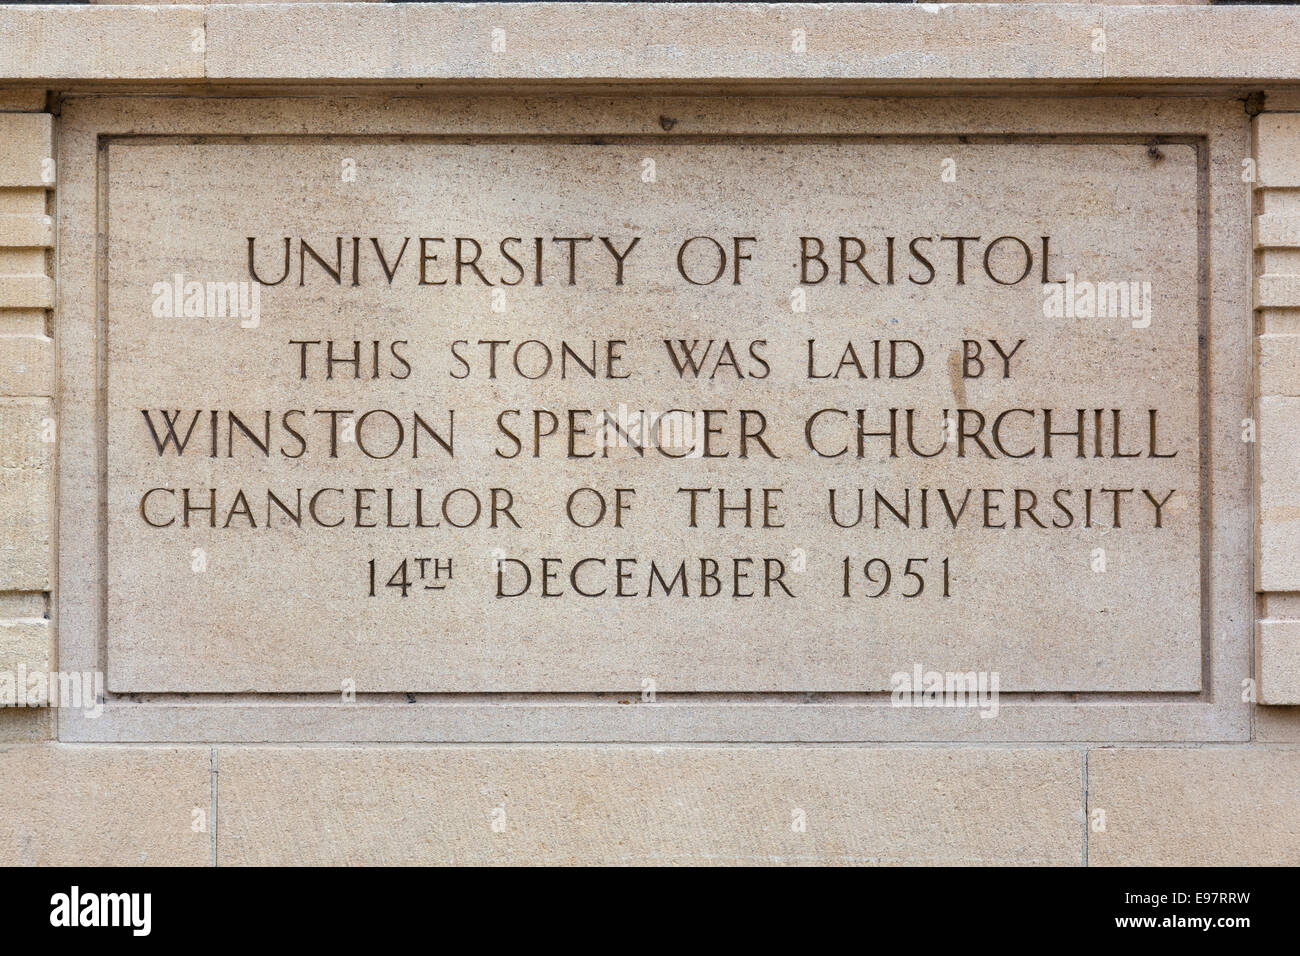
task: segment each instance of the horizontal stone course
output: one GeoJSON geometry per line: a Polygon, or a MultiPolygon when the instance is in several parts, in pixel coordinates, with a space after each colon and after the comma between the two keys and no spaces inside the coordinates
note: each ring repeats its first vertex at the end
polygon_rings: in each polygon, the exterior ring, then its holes
{"type": "Polygon", "coordinates": [[[52,248],[54,241],[54,227],[52,218],[43,214],[0,214],[0,247],[41,248],[52,248]]]}
{"type": "Polygon", "coordinates": [[[1226,748],[1177,748],[1093,749],[1088,754],[1089,866],[1296,865],[1300,860],[1300,750],[1256,747],[1226,748]],[[1104,830],[1097,830],[1098,811],[1104,811],[1104,830]]]}
{"type": "Polygon", "coordinates": [[[19,274],[17,275],[0,275],[0,306],[11,308],[52,308],[54,303],[54,280],[48,276],[35,274],[19,274]]]}
{"type": "Polygon", "coordinates": [[[219,748],[219,864],[258,864],[633,863],[644,864],[831,863],[852,864],[981,864],[1004,863],[1078,865],[1081,858],[1081,759],[1078,750],[1041,749],[562,746],[542,747],[219,748]]]}
{"type": "Polygon", "coordinates": [[[1256,277],[1255,302],[1257,308],[1284,307],[1293,307],[1300,306],[1300,275],[1282,274],[1266,274],[1256,277]]]}
{"type": "Polygon", "coordinates": [[[0,7],[0,80],[95,78],[100,79],[199,78],[203,76],[203,6],[129,6],[61,5],[20,6],[4,5],[0,7]]]}
{"type": "Polygon", "coordinates": [[[472,4],[300,3],[257,5],[215,3],[190,5],[110,4],[0,7],[0,81],[54,79],[246,80],[356,78],[429,80],[471,78],[547,81],[624,79],[757,80],[1025,79],[1186,81],[1198,79],[1280,81],[1300,79],[1300,62],[1274,37],[1295,35],[1300,11],[1283,6],[1241,8],[1195,4],[1127,5],[1089,3],[927,4],[581,4],[472,4]],[[802,53],[792,48],[794,30],[802,30],[807,42],[802,53]],[[492,48],[495,29],[505,30],[505,47],[492,48]]]}
{"type": "Polygon", "coordinates": [[[0,865],[85,866],[167,865],[206,865],[211,860],[211,837],[207,819],[211,805],[210,749],[206,748],[95,747],[48,745],[0,747],[0,865]],[[203,813],[202,830],[194,830],[196,809],[203,813]]]}
{"type": "Polygon", "coordinates": [[[1300,246],[1300,217],[1281,214],[1264,214],[1256,218],[1256,246],[1263,248],[1300,246]]]}
{"type": "MultiPolygon", "coordinates": [[[[599,746],[376,747],[218,747],[218,864],[604,863],[1080,864],[1083,846],[1082,753],[1076,748],[599,746]]],[[[1289,746],[1092,748],[1087,755],[1088,865],[1295,865],[1300,857],[1300,751],[1289,746]]],[[[0,747],[0,865],[209,864],[212,832],[193,812],[211,806],[211,752],[208,748],[47,744],[0,747]]]]}
{"type": "Polygon", "coordinates": [[[978,78],[1027,75],[1101,77],[1103,60],[1090,49],[1090,30],[1101,26],[1101,11],[1084,6],[1023,8],[909,7],[902,5],[822,5],[677,4],[583,5],[581,16],[562,14],[557,6],[524,4],[403,5],[399,13],[386,6],[301,5],[209,8],[207,73],[210,78],[317,78],[330,77],[434,78],[481,77],[545,79],[585,78],[889,78],[922,76],[978,78]],[[299,44],[270,51],[252,38],[288,35],[300,38],[299,44]],[[794,31],[802,31],[807,49],[794,51],[794,31]]]}

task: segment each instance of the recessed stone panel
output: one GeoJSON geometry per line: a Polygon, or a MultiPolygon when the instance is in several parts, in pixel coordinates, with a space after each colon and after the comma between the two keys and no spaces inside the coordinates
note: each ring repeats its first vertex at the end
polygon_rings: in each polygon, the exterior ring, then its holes
{"type": "Polygon", "coordinates": [[[1191,136],[1151,146],[1143,137],[916,136],[122,138],[106,141],[104,271],[108,680],[111,692],[297,692],[888,691],[915,671],[990,673],[1005,691],[1198,691],[1202,688],[1206,325],[1200,141],[1191,136]]]}

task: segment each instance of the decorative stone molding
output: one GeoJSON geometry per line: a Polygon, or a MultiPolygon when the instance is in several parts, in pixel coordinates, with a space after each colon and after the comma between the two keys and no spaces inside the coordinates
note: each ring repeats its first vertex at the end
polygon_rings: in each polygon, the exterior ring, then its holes
{"type": "Polygon", "coordinates": [[[1258,447],[1257,588],[1262,594],[1261,618],[1257,632],[1257,674],[1261,704],[1300,704],[1300,603],[1289,595],[1300,590],[1300,430],[1295,426],[1300,413],[1300,141],[1300,113],[1263,113],[1254,120],[1255,163],[1255,239],[1256,261],[1255,302],[1257,345],[1258,447]]]}
{"type": "Polygon", "coordinates": [[[55,363],[53,339],[48,334],[55,293],[49,260],[54,243],[54,225],[48,206],[55,179],[51,114],[35,112],[0,112],[0,437],[0,671],[51,669],[51,628],[45,612],[46,594],[52,589],[53,465],[56,433],[54,393],[55,363]]]}

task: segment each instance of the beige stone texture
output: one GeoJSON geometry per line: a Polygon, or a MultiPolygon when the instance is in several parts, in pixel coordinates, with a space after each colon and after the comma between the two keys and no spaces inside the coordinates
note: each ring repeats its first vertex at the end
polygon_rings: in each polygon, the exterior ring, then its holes
{"type": "Polygon", "coordinates": [[[50,396],[54,394],[55,361],[53,341],[44,335],[22,335],[0,334],[0,396],[15,397],[38,396],[50,396]]]}
{"type": "Polygon", "coordinates": [[[1181,5],[1149,6],[1105,6],[1104,30],[1106,34],[1105,75],[1111,79],[1161,77],[1167,80],[1200,78],[1278,80],[1295,77],[1300,71],[1300,60],[1293,56],[1288,44],[1277,38],[1293,35],[1300,26],[1300,10],[1289,6],[1181,5]]]}
{"type": "Polygon", "coordinates": [[[1300,187],[1300,114],[1288,113],[1263,113],[1254,119],[1258,188],[1300,187]]]}
{"type": "Polygon", "coordinates": [[[333,76],[395,79],[478,78],[606,80],[748,78],[769,80],[819,77],[889,79],[901,78],[1100,77],[1104,58],[1092,52],[1090,31],[1102,25],[1102,8],[1082,6],[969,6],[668,4],[584,5],[579,16],[557,16],[555,8],[527,3],[490,4],[210,6],[207,12],[208,49],[206,67],[208,79],[311,79],[333,76]],[[792,53],[792,30],[803,30],[808,38],[806,53],[792,53]],[[493,52],[493,30],[504,31],[505,49],[493,52]],[[291,47],[269,41],[289,34],[300,41],[291,47]],[[618,16],[618,28],[611,30],[610,15],[618,16]]]}
{"type": "Polygon", "coordinates": [[[1300,141],[1300,115],[1263,113],[1253,121],[1260,193],[1255,229],[1257,277],[1254,302],[1258,314],[1257,379],[1259,399],[1259,489],[1257,582],[1264,594],[1256,636],[1255,677],[1260,708],[1256,721],[1256,734],[1263,740],[1296,739],[1297,712],[1279,707],[1300,704],[1300,605],[1290,593],[1300,584],[1300,528],[1295,490],[1300,483],[1300,456],[1297,452],[1296,396],[1300,395],[1300,292],[1300,225],[1293,206],[1276,200],[1290,195],[1300,183],[1300,164],[1295,160],[1300,141]]]}
{"type": "Polygon", "coordinates": [[[1256,242],[1258,247],[1300,247],[1300,217],[1277,214],[1267,214],[1256,217],[1256,242]]]}
{"type": "Polygon", "coordinates": [[[1256,328],[1260,335],[1276,335],[1283,336],[1300,334],[1300,308],[1263,308],[1256,311],[1256,328]]]}
{"type": "Polygon", "coordinates": [[[39,248],[53,247],[54,229],[52,218],[44,214],[2,214],[0,218],[0,247],[39,248]]]}
{"type": "Polygon", "coordinates": [[[1300,275],[1280,274],[1266,274],[1256,277],[1255,305],[1260,308],[1293,308],[1300,304],[1300,275]]]}
{"type": "Polygon", "coordinates": [[[20,664],[30,673],[34,671],[49,672],[51,664],[51,629],[46,619],[0,619],[0,672],[16,672],[20,664]]]}
{"type": "Polygon", "coordinates": [[[1258,492],[1259,496],[1257,586],[1262,591],[1287,591],[1300,589],[1300,481],[1300,428],[1295,427],[1300,411],[1300,398],[1265,396],[1259,400],[1258,440],[1259,458],[1258,492]]]}
{"type": "Polygon", "coordinates": [[[0,189],[0,215],[35,216],[43,216],[46,212],[47,195],[45,186],[0,189]]]}
{"type": "Polygon", "coordinates": [[[1300,91],[1287,87],[1268,88],[1265,92],[1265,99],[1262,105],[1264,112],[1273,114],[1291,112],[1295,112],[1300,109],[1300,91]]]}
{"type": "Polygon", "coordinates": [[[68,79],[169,81],[351,78],[433,80],[474,78],[580,82],[675,78],[707,82],[752,81],[784,83],[806,79],[883,84],[908,79],[936,82],[1096,80],[1177,84],[1209,79],[1225,82],[1284,83],[1300,78],[1300,65],[1275,38],[1293,35],[1300,18],[1286,5],[1235,7],[1186,2],[1129,3],[885,4],[583,4],[570,11],[558,4],[292,3],[274,4],[7,6],[0,12],[0,81],[68,79]],[[791,52],[791,31],[802,28],[808,37],[806,53],[791,52]],[[510,35],[504,51],[493,52],[490,38],[495,27],[510,35]]]}
{"type": "Polygon", "coordinates": [[[203,76],[204,46],[204,9],[200,6],[128,6],[52,5],[30,6],[0,5],[0,80],[45,80],[92,78],[110,80],[199,78],[203,76]]]}
{"type": "Polygon", "coordinates": [[[42,309],[12,309],[0,308],[0,329],[4,330],[2,334],[15,336],[32,337],[39,339],[45,338],[48,321],[48,313],[42,309]]]}
{"type": "Polygon", "coordinates": [[[699,865],[784,863],[974,865],[1002,863],[1076,865],[1081,861],[1081,754],[1066,749],[602,747],[310,748],[219,748],[219,865],[276,864],[644,864],[699,865]],[[494,813],[505,822],[503,832],[493,831],[494,813]],[[807,831],[794,829],[801,812],[807,831]]]}
{"type": "Polygon", "coordinates": [[[0,247],[0,272],[11,274],[43,274],[46,268],[46,250],[36,247],[0,247]]]}
{"type": "Polygon", "coordinates": [[[1171,748],[1093,749],[1088,752],[1087,809],[1091,820],[1098,809],[1105,812],[1104,832],[1091,827],[1088,836],[1088,865],[1095,866],[1294,866],[1300,862],[1300,750],[1262,747],[1218,748],[1171,748]]]}
{"type": "Polygon", "coordinates": [[[245,7],[215,5],[208,8],[208,77],[308,79],[327,76],[423,79],[467,77],[584,80],[683,78],[708,81],[742,79],[777,81],[818,77],[848,80],[1036,78],[1185,80],[1195,78],[1288,80],[1300,77],[1300,63],[1267,37],[1288,35],[1300,25],[1300,14],[1285,7],[1241,9],[1195,5],[1009,4],[960,4],[792,5],[698,4],[584,5],[582,18],[555,17],[547,7],[527,4],[429,5],[396,5],[245,7]],[[288,50],[254,39],[290,33],[306,38],[303,47],[288,50]],[[791,30],[806,30],[807,53],[791,55],[791,30]],[[506,51],[492,53],[492,29],[506,30],[506,51]],[[611,31],[604,14],[618,15],[621,31],[611,31]],[[1097,30],[1105,30],[1105,48],[1096,47],[1097,30]]]}
{"type": "Polygon", "coordinates": [[[1260,595],[1261,599],[1261,618],[1300,619],[1300,592],[1267,592],[1260,595]]]}
{"type": "Polygon", "coordinates": [[[207,821],[211,811],[211,756],[208,748],[100,747],[47,745],[0,747],[0,865],[81,866],[206,866],[211,858],[211,829],[191,830],[197,808],[207,821]]]}
{"type": "MultiPolygon", "coordinates": [[[[1300,741],[1300,688],[1300,595],[1293,591],[1298,582],[1295,511],[1292,494],[1300,475],[1300,461],[1294,454],[1296,425],[1288,419],[1300,389],[1300,206],[1296,202],[1300,171],[1294,155],[1300,142],[1300,117],[1294,113],[1264,113],[1254,120],[1254,146],[1259,168],[1255,229],[1257,281],[1256,285],[1257,387],[1260,398],[1258,582],[1263,591],[1256,640],[1255,676],[1259,704],[1253,723],[1254,738],[1263,741],[1300,741]]],[[[1265,99],[1270,109],[1293,109],[1297,104],[1292,94],[1270,95],[1265,99]]]]}
{"type": "Polygon", "coordinates": [[[1260,395],[1300,397],[1300,334],[1264,334],[1259,336],[1258,379],[1260,395]]]}
{"type": "MultiPolygon", "coordinates": [[[[52,116],[44,113],[0,113],[0,187],[43,187],[53,183],[52,156],[52,116]]],[[[0,21],[4,18],[7,7],[0,7],[0,21]]]]}
{"type": "Polygon", "coordinates": [[[0,399],[0,434],[6,437],[0,445],[0,590],[50,590],[52,505],[51,496],[53,444],[42,440],[43,434],[53,423],[53,407],[50,399],[0,399]]]}
{"type": "Polygon", "coordinates": [[[1255,707],[1252,731],[1252,740],[1260,744],[1293,744],[1300,743],[1300,706],[1279,705],[1255,707]]]}
{"type": "Polygon", "coordinates": [[[1264,620],[1258,623],[1257,643],[1259,694],[1260,703],[1268,705],[1300,705],[1300,620],[1264,620]]]}
{"type": "Polygon", "coordinates": [[[48,276],[32,274],[0,275],[0,302],[10,308],[52,308],[54,300],[54,280],[48,276]]]}
{"type": "Polygon", "coordinates": [[[1300,248],[1273,246],[1274,247],[1258,246],[1256,258],[1257,273],[1264,275],[1293,275],[1300,272],[1300,248]]]}
{"type": "Polygon", "coordinates": [[[0,618],[44,618],[47,610],[47,596],[40,592],[22,591],[0,591],[0,618]]]}

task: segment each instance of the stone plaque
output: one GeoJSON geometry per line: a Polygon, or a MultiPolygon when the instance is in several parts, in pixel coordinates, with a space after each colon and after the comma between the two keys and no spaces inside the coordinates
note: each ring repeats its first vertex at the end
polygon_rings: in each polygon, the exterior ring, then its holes
{"type": "Polygon", "coordinates": [[[1206,336],[1198,144],[1191,137],[1151,148],[1140,137],[748,137],[686,139],[377,137],[110,138],[104,166],[107,673],[111,692],[586,692],[645,688],[681,692],[889,691],[892,675],[916,669],[998,673],[1002,691],[1197,691],[1202,689],[1206,336]]]}

